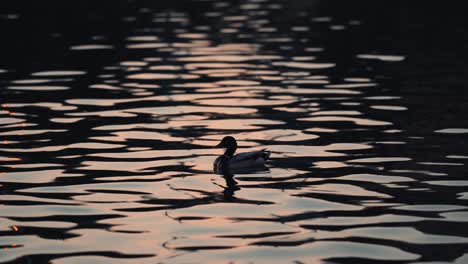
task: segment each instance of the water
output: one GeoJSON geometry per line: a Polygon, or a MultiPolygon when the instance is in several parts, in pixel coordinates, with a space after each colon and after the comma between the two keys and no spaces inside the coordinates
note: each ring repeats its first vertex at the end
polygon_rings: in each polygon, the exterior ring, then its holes
{"type": "MultiPolygon", "coordinates": [[[[37,42],[20,42],[30,37],[19,30],[13,33],[19,40],[2,45],[19,46],[11,52],[3,51],[5,60],[1,65],[0,166],[0,263],[305,263],[426,263],[433,262],[468,263],[468,182],[466,175],[468,121],[460,118],[466,109],[467,93],[463,91],[462,70],[444,63],[450,57],[454,66],[463,63],[450,48],[427,57],[428,48],[391,47],[388,40],[395,37],[401,45],[403,37],[368,16],[347,17],[321,2],[252,1],[235,2],[189,1],[160,4],[148,2],[117,4],[113,14],[106,16],[105,10],[90,8],[79,23],[64,19],[64,26],[43,22],[35,34],[37,42]],[[212,148],[225,134],[238,138],[241,152],[266,148],[273,152],[268,172],[223,176],[212,173],[212,162],[222,151],[212,148]],[[421,65],[444,66],[450,77],[429,75],[421,65]],[[89,32],[76,28],[87,24],[89,32]],[[376,33],[372,27],[384,27],[376,33]]],[[[45,10],[2,14],[3,30],[10,32],[32,24],[34,14],[45,10]]],[[[417,25],[408,25],[410,32],[419,32],[417,25]]]]}

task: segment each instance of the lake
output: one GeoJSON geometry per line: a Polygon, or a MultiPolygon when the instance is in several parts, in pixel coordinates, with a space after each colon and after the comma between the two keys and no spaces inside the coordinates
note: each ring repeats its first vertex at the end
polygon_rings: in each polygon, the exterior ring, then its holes
{"type": "Polygon", "coordinates": [[[236,1],[173,1],[166,3],[143,1],[60,1],[1,3],[0,34],[4,37],[0,49],[0,171],[0,263],[436,263],[468,263],[468,143],[468,97],[465,59],[468,28],[464,13],[455,6],[409,4],[399,1],[384,3],[363,2],[254,0],[236,1]],[[238,139],[239,152],[266,149],[272,152],[266,171],[220,175],[213,173],[213,162],[224,150],[212,147],[228,134],[238,139]]]}

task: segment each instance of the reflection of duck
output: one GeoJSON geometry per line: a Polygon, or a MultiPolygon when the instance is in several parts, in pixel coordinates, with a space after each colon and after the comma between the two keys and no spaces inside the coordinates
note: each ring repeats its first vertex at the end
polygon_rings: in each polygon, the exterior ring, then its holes
{"type": "Polygon", "coordinates": [[[246,172],[259,170],[257,168],[265,168],[264,164],[269,157],[271,153],[265,149],[257,151],[242,153],[234,155],[237,148],[237,144],[236,139],[230,136],[225,136],[222,140],[216,147],[221,147],[226,148],[225,153],[217,158],[214,162],[214,167],[213,168],[216,173],[223,173],[229,170],[229,171],[233,172],[246,171],[246,172]]]}
{"type": "Polygon", "coordinates": [[[226,187],[223,187],[223,199],[226,201],[231,201],[235,200],[235,199],[234,195],[237,190],[241,190],[240,189],[237,185],[237,183],[234,179],[234,175],[230,174],[225,174],[223,176],[226,182],[226,187]]]}

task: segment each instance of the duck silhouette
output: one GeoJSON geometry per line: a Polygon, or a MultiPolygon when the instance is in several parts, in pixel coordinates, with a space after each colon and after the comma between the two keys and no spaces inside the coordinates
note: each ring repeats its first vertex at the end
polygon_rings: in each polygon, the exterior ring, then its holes
{"type": "Polygon", "coordinates": [[[235,154],[235,152],[237,149],[237,142],[235,138],[231,136],[227,136],[222,139],[222,141],[214,147],[226,148],[224,154],[216,158],[213,165],[213,169],[215,173],[224,174],[228,171],[231,173],[233,172],[238,173],[247,173],[257,171],[266,170],[265,163],[271,155],[271,152],[265,149],[262,150],[235,154]]]}

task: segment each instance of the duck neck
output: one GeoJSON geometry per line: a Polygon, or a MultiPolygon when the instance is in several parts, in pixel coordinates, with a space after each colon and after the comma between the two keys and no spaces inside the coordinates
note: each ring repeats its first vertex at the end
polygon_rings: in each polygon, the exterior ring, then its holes
{"type": "Polygon", "coordinates": [[[224,155],[231,159],[233,156],[235,152],[237,147],[235,146],[230,146],[232,147],[228,147],[225,152],[224,155]]]}

